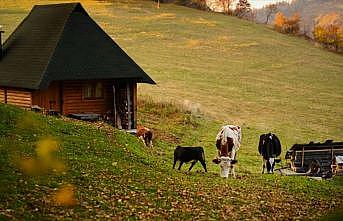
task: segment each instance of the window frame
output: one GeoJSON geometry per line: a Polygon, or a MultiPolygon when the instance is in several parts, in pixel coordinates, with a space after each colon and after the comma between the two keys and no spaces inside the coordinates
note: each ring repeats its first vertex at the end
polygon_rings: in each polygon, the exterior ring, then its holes
{"type": "Polygon", "coordinates": [[[99,81],[95,81],[97,82],[88,82],[83,84],[82,90],[82,94],[83,100],[103,100],[104,98],[104,83],[99,81]],[[100,83],[101,87],[101,96],[96,96],[97,91],[97,87],[100,83]],[[89,87],[90,87],[90,92],[91,96],[86,96],[86,93],[89,87]]]}

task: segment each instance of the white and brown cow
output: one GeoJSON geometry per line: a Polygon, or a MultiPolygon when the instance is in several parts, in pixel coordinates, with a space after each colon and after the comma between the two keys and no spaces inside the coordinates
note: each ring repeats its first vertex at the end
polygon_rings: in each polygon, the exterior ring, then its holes
{"type": "Polygon", "coordinates": [[[221,177],[225,177],[227,178],[230,174],[231,175],[235,178],[236,174],[235,176],[234,164],[237,162],[236,157],[237,151],[239,150],[241,143],[242,136],[241,131],[241,127],[232,125],[227,125],[222,127],[216,138],[216,145],[218,152],[218,157],[212,161],[215,162],[213,163],[219,164],[221,169],[220,171],[220,175],[221,177]]]}
{"type": "Polygon", "coordinates": [[[147,147],[153,147],[152,143],[153,133],[150,129],[141,125],[138,125],[137,128],[137,134],[136,132],[137,138],[138,136],[147,147]]]}
{"type": "Polygon", "coordinates": [[[264,134],[260,135],[258,150],[260,154],[263,158],[263,165],[262,174],[263,174],[266,167],[268,173],[273,173],[274,169],[275,163],[279,163],[282,159],[276,159],[281,153],[281,145],[280,141],[276,135],[271,133],[267,133],[269,134],[264,134]]]}

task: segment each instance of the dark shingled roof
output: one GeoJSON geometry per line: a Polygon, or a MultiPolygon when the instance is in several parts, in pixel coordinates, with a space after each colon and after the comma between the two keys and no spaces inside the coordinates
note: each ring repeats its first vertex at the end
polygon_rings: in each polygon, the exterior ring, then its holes
{"type": "Polygon", "coordinates": [[[22,22],[6,41],[3,46],[4,50],[3,56],[0,61],[0,86],[17,87],[31,89],[46,89],[51,81],[60,80],[106,79],[135,79],[137,82],[155,84],[156,83],[91,19],[80,3],[68,3],[66,4],[40,5],[34,6],[30,13],[22,22]]]}

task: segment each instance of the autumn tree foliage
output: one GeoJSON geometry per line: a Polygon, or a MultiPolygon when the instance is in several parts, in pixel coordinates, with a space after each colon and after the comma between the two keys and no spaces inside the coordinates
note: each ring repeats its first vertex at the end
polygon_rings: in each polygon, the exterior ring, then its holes
{"type": "Polygon", "coordinates": [[[314,29],[313,33],[315,41],[316,41],[328,48],[337,51],[343,51],[343,14],[334,13],[330,13],[319,17],[316,20],[314,29]]]}
{"type": "Polygon", "coordinates": [[[219,1],[221,4],[223,8],[224,12],[225,13],[229,15],[233,15],[232,14],[231,6],[234,1],[235,0],[219,0],[219,1]]]}
{"type": "Polygon", "coordinates": [[[251,6],[248,0],[239,0],[237,3],[236,8],[234,12],[235,15],[241,18],[248,18],[252,11],[251,8],[251,6]]]}
{"type": "Polygon", "coordinates": [[[296,13],[292,16],[288,18],[281,12],[278,12],[275,17],[274,24],[274,29],[282,33],[291,34],[296,34],[299,32],[300,26],[300,15],[297,13],[296,13]]]}
{"type": "Polygon", "coordinates": [[[285,24],[286,18],[282,12],[278,12],[275,17],[274,24],[275,31],[276,30],[278,31],[281,32],[281,30],[284,24],[285,24]]]}

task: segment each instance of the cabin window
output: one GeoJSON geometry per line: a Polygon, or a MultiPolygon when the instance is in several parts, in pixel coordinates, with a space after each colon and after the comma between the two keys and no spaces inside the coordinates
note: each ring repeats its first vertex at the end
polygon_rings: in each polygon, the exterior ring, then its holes
{"type": "Polygon", "coordinates": [[[102,98],[103,96],[103,88],[102,84],[98,82],[95,87],[95,97],[98,98],[102,98]]]}
{"type": "Polygon", "coordinates": [[[94,97],[92,95],[92,85],[91,84],[87,84],[84,89],[84,97],[87,99],[94,97]]]}
{"type": "Polygon", "coordinates": [[[95,82],[97,83],[90,83],[85,85],[84,88],[84,98],[87,99],[102,99],[104,97],[103,84],[99,82],[95,82]]]}

